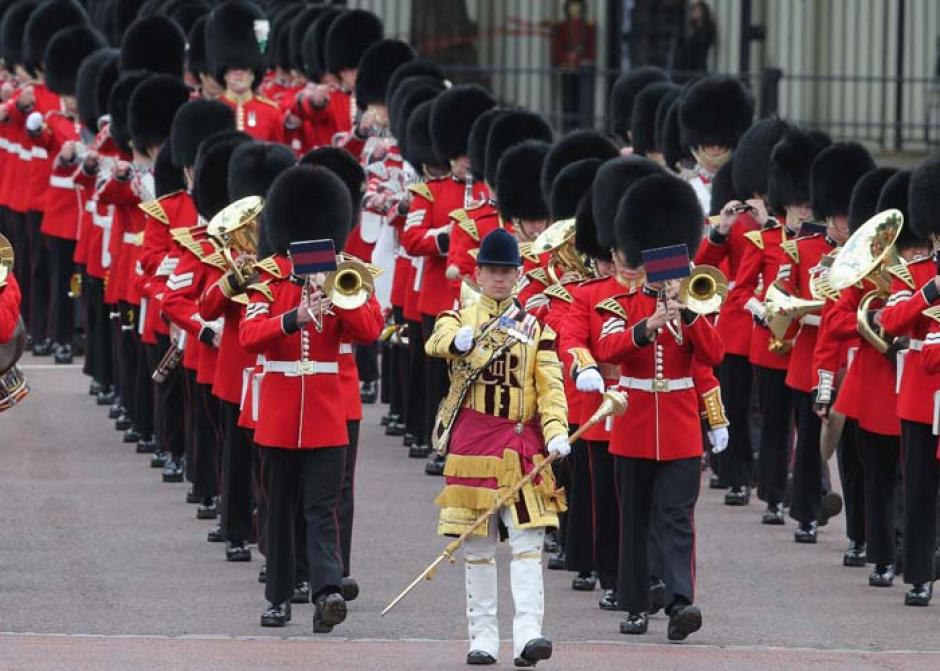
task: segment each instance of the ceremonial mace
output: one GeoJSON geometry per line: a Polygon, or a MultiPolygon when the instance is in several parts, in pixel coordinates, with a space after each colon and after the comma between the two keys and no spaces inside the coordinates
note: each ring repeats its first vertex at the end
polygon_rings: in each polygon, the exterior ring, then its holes
{"type": "MultiPolygon", "coordinates": [[[[556,460],[556,455],[551,455],[540,463],[487,510],[476,519],[468,530],[446,546],[442,553],[429,565],[381,612],[382,617],[392,609],[413,589],[423,580],[432,580],[439,566],[446,560],[455,563],[454,555],[467,539],[472,534],[503,506],[513,500],[518,493],[545,469],[556,460]]],[[[609,416],[623,414],[627,407],[627,397],[625,393],[617,390],[609,390],[603,393],[603,401],[587,422],[568,438],[569,444],[573,444],[590,428],[609,416]]]]}

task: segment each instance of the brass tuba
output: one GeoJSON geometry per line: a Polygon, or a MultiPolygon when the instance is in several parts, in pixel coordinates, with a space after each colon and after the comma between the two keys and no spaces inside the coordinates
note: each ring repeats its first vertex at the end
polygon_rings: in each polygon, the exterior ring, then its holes
{"type": "Polygon", "coordinates": [[[719,269],[709,265],[700,265],[693,268],[689,276],[681,280],[678,299],[686,308],[700,315],[705,315],[718,312],[728,292],[728,282],[726,277],[719,269]]]}
{"type": "Polygon", "coordinates": [[[252,267],[257,251],[259,238],[258,219],[265,203],[260,196],[249,196],[235,201],[218,212],[207,224],[207,233],[222,247],[221,254],[231,271],[235,273],[242,283],[248,282],[253,273],[252,267]],[[238,258],[244,255],[252,256],[251,263],[238,263],[238,258]]]}
{"type": "Polygon", "coordinates": [[[6,286],[9,276],[13,271],[15,257],[12,245],[6,237],[0,234],[0,288],[6,286]]]}
{"type": "MultiPolygon", "coordinates": [[[[7,341],[0,344],[0,412],[7,410],[21,401],[29,392],[29,387],[25,377],[16,364],[22,355],[25,348],[27,337],[25,326],[23,320],[19,318],[12,337],[7,341]]],[[[13,270],[15,257],[12,246],[7,238],[0,234],[0,289],[6,286],[9,277],[13,270]]]]}
{"type": "Polygon", "coordinates": [[[365,263],[351,257],[346,257],[338,263],[336,270],[328,274],[321,288],[323,293],[328,297],[334,305],[342,309],[355,309],[365,304],[374,292],[374,274],[365,263]]]}
{"type": "Polygon", "coordinates": [[[555,269],[556,263],[561,266],[567,271],[576,272],[583,278],[589,278],[593,274],[584,255],[577,251],[575,244],[576,222],[574,218],[555,221],[536,238],[532,245],[532,252],[536,254],[551,253],[554,262],[548,265],[547,271],[552,280],[556,283],[561,282],[555,269]]]}
{"type": "Polygon", "coordinates": [[[825,304],[825,300],[809,300],[795,297],[782,288],[778,282],[774,282],[767,290],[764,301],[765,319],[773,337],[769,344],[771,351],[779,352],[787,350],[786,335],[793,321],[805,315],[820,312],[825,304]]]}

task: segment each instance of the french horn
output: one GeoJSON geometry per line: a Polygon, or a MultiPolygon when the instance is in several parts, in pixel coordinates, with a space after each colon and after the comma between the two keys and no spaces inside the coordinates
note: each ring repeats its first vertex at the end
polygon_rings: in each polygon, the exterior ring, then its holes
{"type": "Polygon", "coordinates": [[[793,296],[780,286],[779,282],[774,282],[768,289],[764,299],[765,317],[768,327],[773,337],[769,344],[771,351],[779,352],[787,349],[786,336],[794,320],[806,315],[820,312],[825,304],[825,300],[808,300],[793,296]]]}
{"type": "Polygon", "coordinates": [[[229,268],[239,279],[242,283],[247,283],[253,274],[252,265],[257,254],[259,237],[258,220],[264,205],[264,200],[258,196],[249,196],[235,201],[218,212],[208,223],[207,232],[221,247],[221,254],[229,268]],[[240,263],[239,258],[245,256],[251,257],[251,263],[240,263]]]}
{"type": "Polygon", "coordinates": [[[560,279],[555,268],[556,263],[562,266],[565,270],[577,273],[583,278],[591,277],[592,273],[587,260],[575,247],[576,220],[573,218],[556,221],[537,236],[532,246],[532,252],[536,254],[551,253],[555,263],[549,263],[547,270],[548,274],[555,283],[559,283],[560,279]]]}

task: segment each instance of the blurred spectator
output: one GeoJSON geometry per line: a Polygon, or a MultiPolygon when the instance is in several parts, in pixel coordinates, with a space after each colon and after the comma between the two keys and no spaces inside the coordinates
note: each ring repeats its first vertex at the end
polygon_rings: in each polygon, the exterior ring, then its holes
{"type": "MultiPolygon", "coordinates": [[[[582,111],[582,77],[586,77],[589,84],[585,89],[592,88],[594,65],[596,57],[596,25],[587,19],[587,8],[584,0],[566,0],[564,6],[564,19],[551,24],[551,62],[553,67],[560,68],[561,100],[563,119],[563,129],[569,130],[577,125],[582,111]]],[[[584,103],[590,104],[594,98],[591,91],[584,103]]]]}
{"type": "Polygon", "coordinates": [[[704,0],[697,0],[691,3],[689,10],[689,21],[680,44],[675,66],[679,70],[697,72],[706,72],[709,68],[709,56],[711,51],[715,46],[717,38],[717,31],[710,7],[704,0]]]}

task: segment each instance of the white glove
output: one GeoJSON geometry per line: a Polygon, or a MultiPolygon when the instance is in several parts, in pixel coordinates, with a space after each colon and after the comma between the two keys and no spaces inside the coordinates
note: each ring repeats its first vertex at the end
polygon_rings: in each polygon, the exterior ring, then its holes
{"type": "Polygon", "coordinates": [[[575,379],[576,389],[581,392],[598,392],[603,393],[605,389],[605,383],[603,378],[596,368],[587,368],[579,373],[575,379]]]}
{"type": "Polygon", "coordinates": [[[25,124],[27,130],[31,133],[36,133],[42,128],[44,121],[43,113],[37,112],[32,112],[27,117],[25,124]]]}
{"type": "Polygon", "coordinates": [[[566,436],[559,435],[551,439],[545,447],[550,455],[557,455],[558,458],[563,458],[569,455],[571,451],[571,446],[566,436]]]}
{"type": "Polygon", "coordinates": [[[721,453],[728,447],[729,435],[727,427],[722,427],[708,431],[708,439],[712,446],[712,452],[715,454],[721,453]]]}
{"type": "Polygon", "coordinates": [[[474,327],[467,325],[469,326],[462,326],[457,332],[454,339],[454,346],[456,350],[462,353],[468,352],[472,349],[474,342],[474,327]]]}

